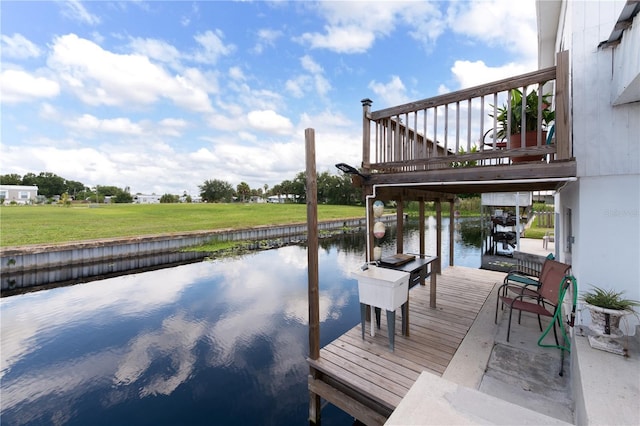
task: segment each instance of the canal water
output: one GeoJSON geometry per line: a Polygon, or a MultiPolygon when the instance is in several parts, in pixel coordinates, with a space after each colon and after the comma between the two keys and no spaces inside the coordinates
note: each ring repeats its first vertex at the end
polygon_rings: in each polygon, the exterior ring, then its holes
{"type": "MultiPolygon", "coordinates": [[[[1,424],[7,425],[308,425],[307,363],[308,339],[307,253],[304,246],[291,246],[224,259],[213,260],[13,296],[0,299],[1,338],[0,371],[1,424]]],[[[364,238],[360,235],[348,235],[320,241],[319,254],[321,345],[325,345],[359,323],[357,282],[349,275],[364,263],[364,238]]],[[[480,233],[478,220],[456,219],[455,265],[480,267],[480,233]]],[[[329,404],[322,411],[323,425],[351,425],[354,419],[329,404]]],[[[417,223],[405,227],[405,252],[418,252],[417,223]]],[[[427,254],[435,254],[435,219],[427,219],[427,254]]],[[[390,229],[381,243],[385,253],[394,254],[394,229],[390,229]]],[[[448,264],[448,221],[443,230],[443,268],[448,264]]]]}

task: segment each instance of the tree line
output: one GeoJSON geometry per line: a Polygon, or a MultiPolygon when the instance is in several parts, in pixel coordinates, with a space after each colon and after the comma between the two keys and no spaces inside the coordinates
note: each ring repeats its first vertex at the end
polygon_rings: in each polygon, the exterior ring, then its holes
{"type": "MultiPolygon", "coordinates": [[[[14,185],[37,186],[39,195],[50,201],[55,197],[59,197],[65,200],[69,199],[92,202],[104,202],[105,197],[109,197],[112,203],[131,203],[134,197],[130,192],[130,187],[120,188],[108,185],[97,185],[91,188],[80,182],[69,180],[49,172],[42,172],[37,175],[33,173],[28,173],[23,176],[16,174],[10,174],[0,175],[0,185],[14,185]]],[[[252,189],[246,182],[242,182],[235,187],[229,182],[219,179],[206,180],[199,187],[199,195],[204,202],[247,202],[255,198],[261,198],[265,200],[269,197],[277,197],[284,202],[293,203],[306,203],[306,172],[300,172],[291,180],[285,180],[271,187],[265,183],[262,187],[252,189]]],[[[362,190],[352,185],[350,175],[345,174],[333,175],[328,172],[323,172],[317,175],[317,195],[318,203],[324,204],[355,205],[363,204],[362,190]]],[[[161,203],[191,202],[192,198],[186,193],[180,195],[165,193],[160,198],[161,203]]]]}

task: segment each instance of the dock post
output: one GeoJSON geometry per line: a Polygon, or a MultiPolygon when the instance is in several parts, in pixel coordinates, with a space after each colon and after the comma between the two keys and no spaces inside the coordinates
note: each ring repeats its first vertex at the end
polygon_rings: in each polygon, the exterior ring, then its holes
{"type": "Polygon", "coordinates": [[[403,229],[404,229],[403,217],[404,215],[403,208],[404,206],[402,197],[398,197],[396,200],[396,235],[396,253],[403,253],[404,251],[403,229]]]}
{"type": "Polygon", "coordinates": [[[436,214],[436,227],[437,233],[436,231],[437,258],[438,256],[437,264],[437,268],[436,273],[440,274],[442,270],[442,214],[441,199],[439,198],[435,200],[436,214]]]}
{"type": "Polygon", "coordinates": [[[450,222],[449,229],[449,266],[454,266],[454,254],[455,232],[455,217],[454,208],[455,198],[450,200],[450,205],[449,218],[450,216],[449,224],[450,222]]]}
{"type": "MultiPolygon", "coordinates": [[[[308,127],[305,131],[306,165],[306,177],[307,223],[308,287],[309,319],[309,358],[316,361],[319,357],[319,347],[320,343],[319,332],[319,295],[318,284],[319,280],[318,267],[318,229],[317,206],[317,182],[315,158],[315,130],[308,127]]],[[[321,401],[320,396],[309,390],[309,424],[320,424],[321,401]]],[[[311,366],[309,380],[314,379],[317,373],[311,366]]]]}

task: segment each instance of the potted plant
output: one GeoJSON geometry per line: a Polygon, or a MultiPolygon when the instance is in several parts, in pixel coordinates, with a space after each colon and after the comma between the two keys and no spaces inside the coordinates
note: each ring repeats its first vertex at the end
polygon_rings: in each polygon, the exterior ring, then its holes
{"type": "Polygon", "coordinates": [[[592,285],[592,290],[583,293],[582,298],[591,315],[591,321],[590,330],[594,333],[589,338],[590,345],[595,348],[609,351],[615,353],[624,354],[624,349],[615,339],[622,337],[623,335],[619,328],[620,318],[629,313],[633,313],[633,306],[640,306],[639,301],[623,298],[623,291],[607,290],[592,285]]]}
{"type": "MultiPolygon", "coordinates": [[[[538,93],[535,89],[530,91],[526,96],[523,96],[523,92],[518,89],[513,89],[508,92],[511,99],[511,108],[510,115],[508,105],[498,108],[496,117],[499,127],[497,133],[498,139],[504,139],[509,138],[511,148],[521,148],[522,133],[525,132],[525,147],[537,146],[538,114],[538,106],[539,98],[538,93]],[[524,130],[522,126],[522,113],[523,101],[524,103],[525,112],[524,130]],[[510,131],[510,135],[506,133],[510,131]]],[[[551,105],[549,101],[550,94],[543,94],[541,101],[542,105],[540,121],[542,128],[542,141],[546,140],[547,127],[555,120],[555,111],[551,110],[551,105]]],[[[541,160],[544,156],[513,157],[511,161],[516,162],[541,160]]]]}

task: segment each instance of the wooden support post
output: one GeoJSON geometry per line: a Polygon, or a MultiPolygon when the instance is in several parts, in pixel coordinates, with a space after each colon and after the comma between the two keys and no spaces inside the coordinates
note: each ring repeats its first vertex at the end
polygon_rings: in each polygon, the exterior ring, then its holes
{"type": "MultiPolygon", "coordinates": [[[[315,158],[315,134],[314,129],[308,128],[305,132],[306,160],[307,229],[308,241],[307,247],[308,261],[308,292],[309,314],[309,358],[316,361],[319,357],[320,343],[319,318],[319,301],[318,246],[317,188],[317,182],[315,158]]],[[[320,398],[316,393],[309,391],[309,421],[319,425],[321,408],[320,398]]],[[[311,367],[309,375],[314,375],[315,371],[311,367]]]]}
{"type": "Polygon", "coordinates": [[[373,249],[375,245],[375,237],[373,233],[374,224],[375,220],[373,212],[373,204],[374,200],[371,200],[367,206],[366,214],[368,226],[367,232],[368,232],[368,245],[366,248],[367,252],[366,261],[373,261],[373,249]]]}
{"type": "Polygon", "coordinates": [[[437,224],[436,229],[437,241],[436,246],[437,244],[437,258],[438,256],[436,272],[440,275],[442,268],[441,269],[442,261],[442,215],[441,200],[437,199],[435,202],[436,212],[436,218],[437,224]]]}
{"type": "Polygon", "coordinates": [[[426,255],[425,250],[426,252],[425,245],[425,203],[424,199],[420,199],[419,202],[419,255],[426,255]]]}
{"type": "Polygon", "coordinates": [[[449,214],[450,218],[449,233],[449,266],[454,266],[454,246],[455,238],[454,240],[455,228],[455,218],[454,207],[455,198],[450,201],[450,210],[449,214]]]}
{"type": "Polygon", "coordinates": [[[396,253],[404,253],[403,231],[404,227],[403,215],[404,217],[403,208],[403,202],[401,197],[396,200],[397,209],[396,218],[397,227],[396,228],[396,253]]]}
{"type": "Polygon", "coordinates": [[[572,144],[571,121],[569,93],[570,85],[569,75],[570,71],[569,55],[568,51],[562,51],[557,54],[556,59],[557,64],[556,69],[556,89],[555,122],[555,134],[557,149],[556,158],[562,160],[571,158],[572,154],[572,144]]]}
{"type": "Polygon", "coordinates": [[[362,165],[363,171],[368,173],[370,169],[370,145],[371,125],[369,117],[371,109],[372,101],[368,98],[361,101],[363,109],[363,157],[362,155],[363,160],[362,165]]]}

